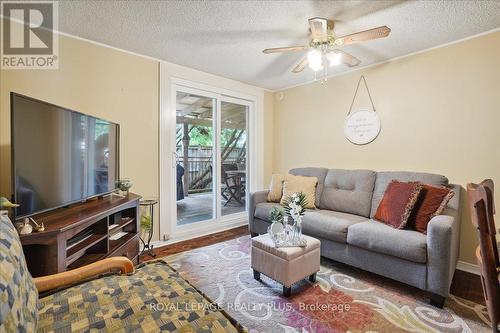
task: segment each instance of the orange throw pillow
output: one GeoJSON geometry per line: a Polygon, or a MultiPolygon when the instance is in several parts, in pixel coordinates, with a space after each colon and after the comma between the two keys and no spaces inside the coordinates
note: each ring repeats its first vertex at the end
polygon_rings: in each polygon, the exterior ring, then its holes
{"type": "Polygon", "coordinates": [[[405,227],[422,188],[422,184],[415,182],[401,182],[393,180],[388,186],[374,216],[374,218],[390,226],[398,229],[402,229],[405,227]]]}
{"type": "Polygon", "coordinates": [[[454,196],[454,192],[450,189],[443,186],[435,186],[427,184],[423,184],[422,190],[408,222],[408,226],[420,232],[425,234],[427,230],[427,225],[434,216],[441,214],[449,201],[454,196]]]}

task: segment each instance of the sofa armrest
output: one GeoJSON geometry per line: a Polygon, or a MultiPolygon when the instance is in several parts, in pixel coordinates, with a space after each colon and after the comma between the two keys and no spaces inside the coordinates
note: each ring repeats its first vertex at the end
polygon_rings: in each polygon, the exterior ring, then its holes
{"type": "Polygon", "coordinates": [[[447,215],[438,215],[431,219],[428,225],[427,232],[427,263],[428,267],[427,280],[427,290],[445,297],[449,296],[449,291],[457,263],[459,251],[459,221],[455,217],[447,215]]]}
{"type": "Polygon", "coordinates": [[[254,221],[254,217],[256,205],[267,201],[267,196],[269,192],[269,190],[260,190],[262,191],[258,191],[250,193],[248,210],[249,228],[249,229],[251,233],[256,232],[254,228],[253,229],[254,221]]]}
{"type": "Polygon", "coordinates": [[[90,278],[92,278],[108,272],[119,272],[122,274],[130,273],[134,271],[133,263],[126,257],[110,257],[72,270],[51,275],[34,278],[35,285],[40,293],[58,288],[63,288],[90,278]]]}

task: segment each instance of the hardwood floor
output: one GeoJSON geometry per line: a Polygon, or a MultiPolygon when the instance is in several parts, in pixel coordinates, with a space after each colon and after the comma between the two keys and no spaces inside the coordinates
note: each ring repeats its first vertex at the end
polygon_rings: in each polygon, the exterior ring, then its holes
{"type": "Polygon", "coordinates": [[[484,299],[480,276],[460,270],[456,270],[454,276],[451,288],[451,293],[456,296],[475,302],[479,304],[486,305],[484,299]]]}
{"type": "Polygon", "coordinates": [[[146,254],[143,254],[140,261],[142,262],[150,260],[185,251],[214,244],[239,237],[245,235],[249,234],[248,225],[240,227],[213,234],[188,240],[154,249],[155,255],[156,253],[156,258],[154,258],[146,254]]]}
{"type": "MultiPolygon", "coordinates": [[[[157,255],[156,258],[161,258],[165,256],[189,250],[214,244],[249,234],[247,225],[237,228],[201,237],[154,249],[154,251],[157,255]]],[[[456,270],[451,288],[451,293],[459,297],[484,305],[484,301],[480,277],[477,275],[462,271],[456,270]]],[[[141,262],[156,259],[148,255],[145,254],[141,256],[141,262]]]]}

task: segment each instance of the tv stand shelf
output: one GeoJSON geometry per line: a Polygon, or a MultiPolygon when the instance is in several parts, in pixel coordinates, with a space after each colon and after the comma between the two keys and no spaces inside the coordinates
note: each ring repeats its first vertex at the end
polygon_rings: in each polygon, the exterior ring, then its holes
{"type": "Polygon", "coordinates": [[[42,222],[46,229],[42,232],[36,232],[26,235],[20,235],[29,270],[34,277],[58,273],[85,265],[107,257],[118,256],[125,256],[132,260],[135,264],[139,264],[139,235],[140,231],[139,216],[139,196],[131,193],[125,197],[120,197],[111,195],[41,214],[33,217],[38,223],[42,222]],[[113,239],[121,232],[125,233],[119,239],[113,239]]]}
{"type": "Polygon", "coordinates": [[[66,264],[68,266],[75,261],[85,254],[88,249],[102,241],[104,241],[107,239],[107,235],[99,234],[94,234],[80,243],[76,245],[70,249],[67,249],[66,264]]]}

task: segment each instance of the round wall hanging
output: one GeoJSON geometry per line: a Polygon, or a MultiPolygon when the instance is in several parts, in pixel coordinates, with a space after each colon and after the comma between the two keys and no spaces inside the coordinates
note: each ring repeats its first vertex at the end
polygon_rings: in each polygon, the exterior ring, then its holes
{"type": "Polygon", "coordinates": [[[380,132],[381,128],[380,118],[376,112],[366,109],[360,109],[356,111],[349,114],[346,119],[344,127],[344,133],[347,139],[354,144],[361,145],[367,144],[373,141],[377,137],[380,132]]]}
{"type": "Polygon", "coordinates": [[[376,112],[374,104],[364,76],[360,76],[352,102],[350,106],[344,126],[344,133],[347,139],[353,144],[362,145],[370,143],[379,135],[381,128],[380,118],[376,112]],[[360,108],[353,112],[351,111],[362,79],[364,83],[372,106],[372,108],[360,108]]]}

